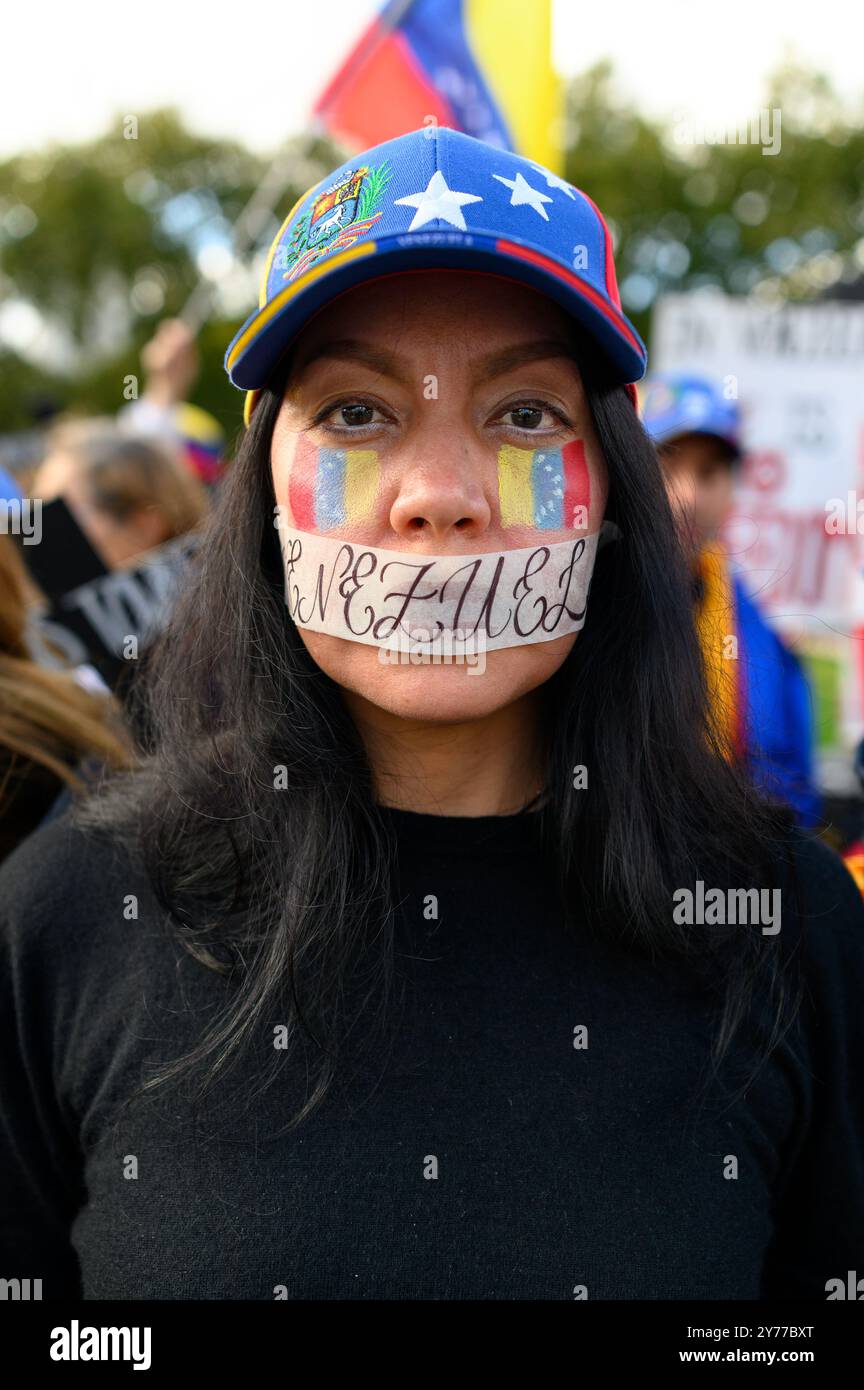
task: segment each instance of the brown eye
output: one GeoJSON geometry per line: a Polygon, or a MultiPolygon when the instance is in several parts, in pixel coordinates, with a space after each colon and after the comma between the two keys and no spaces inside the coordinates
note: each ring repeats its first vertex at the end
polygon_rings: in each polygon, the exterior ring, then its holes
{"type": "Polygon", "coordinates": [[[513,423],[519,428],[530,430],[536,429],[542,421],[544,411],[540,407],[530,406],[521,406],[513,408],[507,412],[512,418],[513,423]]]}
{"type": "Polygon", "coordinates": [[[368,404],[359,402],[357,403],[344,405],[339,408],[342,421],[347,425],[356,427],[371,424],[374,414],[374,407],[368,404]]]}

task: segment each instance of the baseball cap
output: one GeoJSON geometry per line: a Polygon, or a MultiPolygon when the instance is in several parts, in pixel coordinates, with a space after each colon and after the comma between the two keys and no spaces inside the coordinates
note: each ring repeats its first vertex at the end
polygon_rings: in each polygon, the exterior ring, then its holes
{"type": "Polygon", "coordinates": [[[11,502],[23,502],[23,494],[17,479],[0,465],[0,504],[11,502]]]}
{"type": "Polygon", "coordinates": [[[712,435],[722,440],[736,456],[740,455],[740,421],[737,403],[726,398],[717,382],[697,375],[682,373],[658,373],[647,378],[639,389],[640,412],[644,428],[658,446],[686,434],[695,433],[712,435]]]}
{"type": "Polygon", "coordinates": [[[342,292],[383,275],[414,270],[449,268],[491,273],[535,287],[563,306],[595,341],[608,361],[613,380],[627,385],[636,406],[635,381],[644,376],[647,348],[622,310],[615,272],[611,235],[602,215],[589,196],[540,164],[447,127],[429,126],[401,135],[354,156],[305,193],[292,208],[270,248],[263,275],[259,304],[228,346],[224,364],[232,384],[247,391],[247,423],[257,394],[298,332],[317,310],[342,292]]]}

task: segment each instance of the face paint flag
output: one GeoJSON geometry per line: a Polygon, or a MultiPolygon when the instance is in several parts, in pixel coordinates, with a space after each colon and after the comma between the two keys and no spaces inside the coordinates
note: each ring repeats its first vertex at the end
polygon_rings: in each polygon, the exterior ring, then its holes
{"type": "Polygon", "coordinates": [[[377,450],[369,449],[340,449],[318,448],[302,437],[298,442],[289,483],[289,501],[293,517],[300,530],[326,530],[363,520],[372,514],[378,487],[380,468],[377,450]]]}
{"type": "Polygon", "coordinates": [[[277,508],[276,525],[279,533],[285,574],[285,600],[291,617],[299,626],[363,644],[385,648],[406,640],[435,641],[447,636],[456,650],[460,641],[492,650],[551,640],[577,631],[583,627],[599,532],[559,542],[500,551],[444,556],[389,550],[305,532],[290,525],[277,508]]]}
{"type": "Polygon", "coordinates": [[[583,440],[575,440],[560,449],[546,447],[532,450],[506,445],[500,448],[498,462],[499,498],[502,526],[530,526],[540,529],[558,530],[568,527],[578,530],[587,530],[590,502],[590,484],[583,440]]]}

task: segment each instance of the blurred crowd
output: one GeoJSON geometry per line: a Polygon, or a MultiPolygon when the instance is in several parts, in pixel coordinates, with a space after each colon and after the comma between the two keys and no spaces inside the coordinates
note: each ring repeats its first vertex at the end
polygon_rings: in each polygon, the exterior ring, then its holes
{"type": "Polygon", "coordinates": [[[34,560],[41,546],[24,542],[14,521],[26,499],[41,503],[40,525],[52,503],[61,506],[60,554],[49,558],[60,568],[55,588],[71,590],[93,571],[133,571],[180,537],[194,537],[206,520],[224,463],[224,432],[214,417],[187,401],[198,373],[194,335],[180,319],[164,321],[142,355],[144,389],[112,418],[58,417],[47,421],[38,438],[35,459],[14,471],[0,470],[0,502],[6,522],[0,531],[0,860],[43,821],[57,815],[102,769],[129,765],[135,758],[136,740],[123,709],[123,688],[91,659],[85,642],[69,641],[34,560]]]}

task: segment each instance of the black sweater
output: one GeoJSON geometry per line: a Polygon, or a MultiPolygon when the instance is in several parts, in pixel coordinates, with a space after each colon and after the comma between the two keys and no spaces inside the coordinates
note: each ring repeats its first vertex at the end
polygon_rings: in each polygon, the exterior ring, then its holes
{"type": "Polygon", "coordinates": [[[154,1063],[174,1059],[201,1034],[225,985],[174,943],[139,866],[91,841],[65,818],[34,835],[2,871],[2,1084],[0,1088],[0,1276],[43,1280],[43,1297],[138,1299],[748,1299],[783,1295],[824,1300],[826,1281],[864,1268],[864,910],[852,880],[830,850],[802,837],[797,851],[810,907],[803,926],[784,919],[778,942],[802,953],[808,986],[802,1014],[741,1099],[728,1101],[753,1059],[743,1033],[723,1078],[700,1094],[715,1016],[684,966],[629,954],[584,928],[567,934],[550,903],[535,814],[462,820],[390,810],[401,856],[396,966],[406,993],[384,1066],[359,1066],[296,1131],[276,1135],[305,1092],[300,1063],[290,1062],[267,1091],[251,1096],[280,1019],[264,1019],[239,1069],[215,1092],[194,1125],[184,1092],[171,1089],[116,1113],[154,1063]],[[138,920],[123,915],[129,894],[138,896],[138,920]]]}

